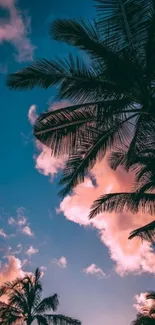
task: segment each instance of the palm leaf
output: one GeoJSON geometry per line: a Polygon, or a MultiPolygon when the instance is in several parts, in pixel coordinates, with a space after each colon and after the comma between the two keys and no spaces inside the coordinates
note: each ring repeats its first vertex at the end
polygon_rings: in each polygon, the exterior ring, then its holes
{"type": "MultiPolygon", "coordinates": [[[[38,118],[34,127],[34,134],[38,140],[47,146],[51,148],[53,155],[57,155],[70,154],[73,150],[77,141],[80,137],[82,132],[87,133],[86,129],[88,130],[90,126],[93,127],[103,120],[103,124],[108,124],[112,126],[116,120],[116,116],[120,115],[122,118],[126,116],[125,113],[129,108],[130,100],[124,97],[124,98],[113,100],[109,100],[97,102],[92,102],[84,104],[71,106],[53,111],[43,114],[38,118]],[[124,110],[124,113],[121,111],[124,110]]],[[[132,106],[131,111],[132,113],[132,106]]]]}
{"type": "Polygon", "coordinates": [[[54,295],[43,299],[37,307],[35,311],[37,313],[43,313],[51,309],[54,311],[56,311],[58,307],[59,303],[58,296],[59,295],[55,294],[54,295]]]}
{"type": "MultiPolygon", "coordinates": [[[[115,125],[110,130],[102,128],[97,131],[96,128],[91,128],[92,133],[92,137],[88,136],[85,134],[80,144],[69,158],[63,173],[63,177],[59,183],[67,186],[59,193],[64,196],[68,194],[77,184],[81,183],[89,170],[93,167],[97,160],[97,159],[102,160],[106,152],[107,148],[111,148],[117,141],[123,142],[123,140],[127,135],[127,125],[124,126],[124,122],[120,122],[116,119],[115,125]]],[[[128,132],[130,132],[130,129],[128,129],[128,132]]],[[[89,133],[89,128],[88,131],[89,133]]]]}
{"type": "Polygon", "coordinates": [[[146,299],[151,299],[155,300],[155,292],[153,291],[151,291],[146,294],[146,299]]]}
{"type": "Polygon", "coordinates": [[[67,317],[67,316],[59,314],[58,315],[54,314],[55,315],[45,315],[48,317],[48,321],[52,323],[54,325],[69,325],[67,324],[74,325],[79,325],[82,323],[79,320],[71,318],[72,317],[67,317]]]}
{"type": "Polygon", "coordinates": [[[47,317],[43,315],[35,315],[35,319],[37,320],[38,324],[39,325],[49,325],[47,317]]]}
{"type": "Polygon", "coordinates": [[[147,193],[142,193],[135,192],[131,193],[113,193],[107,194],[102,196],[94,202],[91,208],[91,211],[89,215],[89,219],[94,217],[100,213],[107,212],[123,212],[125,208],[127,211],[131,211],[133,213],[138,213],[136,212],[140,211],[143,213],[148,213],[152,216],[155,212],[155,194],[147,193]]]}
{"type": "MultiPolygon", "coordinates": [[[[147,38],[147,34],[146,29],[150,23],[150,19],[151,5],[152,5],[151,1],[140,0],[134,1],[136,0],[127,0],[129,1],[123,0],[96,0],[96,7],[99,11],[99,27],[102,33],[107,40],[108,38],[108,42],[111,46],[115,46],[118,48],[129,46],[132,52],[134,48],[138,49],[143,46],[146,42],[147,38]]],[[[143,52],[141,49],[141,55],[143,52]]]]}
{"type": "Polygon", "coordinates": [[[152,222],[144,226],[132,231],[129,236],[128,239],[132,239],[136,237],[140,237],[142,240],[146,240],[152,243],[154,243],[155,239],[155,221],[152,222]]]}

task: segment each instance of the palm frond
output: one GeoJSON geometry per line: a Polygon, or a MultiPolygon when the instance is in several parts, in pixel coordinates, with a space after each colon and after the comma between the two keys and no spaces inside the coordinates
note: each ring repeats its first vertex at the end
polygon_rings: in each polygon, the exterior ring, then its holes
{"type": "Polygon", "coordinates": [[[38,118],[34,127],[34,133],[37,139],[52,149],[52,154],[56,155],[61,154],[69,154],[78,138],[79,138],[80,132],[84,127],[88,127],[89,125],[93,125],[96,119],[96,110],[97,104],[93,104],[89,103],[85,105],[79,105],[68,107],[63,109],[50,112],[42,115],[38,118]]]}
{"type": "Polygon", "coordinates": [[[37,320],[38,325],[49,325],[48,319],[47,319],[46,315],[35,315],[35,319],[37,320]]]}
{"type": "Polygon", "coordinates": [[[155,221],[152,222],[144,226],[132,231],[129,236],[128,239],[132,239],[136,237],[140,237],[142,241],[144,240],[148,241],[152,243],[154,243],[155,239],[155,221]]]}
{"type": "Polygon", "coordinates": [[[151,299],[155,300],[155,292],[153,291],[151,291],[146,294],[146,299],[151,299]]]}
{"type": "Polygon", "coordinates": [[[92,89],[92,90],[100,84],[99,73],[98,67],[97,69],[89,68],[83,63],[81,59],[75,58],[70,54],[68,59],[63,60],[59,58],[57,60],[49,61],[44,59],[35,62],[28,67],[8,76],[7,81],[7,86],[11,89],[31,89],[35,87],[39,87],[46,88],[53,86],[60,85],[60,94],[59,98],[64,96],[66,92],[66,97],[67,95],[68,87],[74,87],[75,84],[79,85],[79,93],[80,91],[80,84],[84,83],[92,89]]]}
{"type": "MultiPolygon", "coordinates": [[[[121,48],[129,46],[131,50],[139,48],[143,46],[146,42],[147,38],[147,34],[146,30],[150,22],[150,14],[152,5],[151,1],[139,0],[129,0],[127,1],[123,0],[96,0],[96,6],[99,12],[99,21],[98,25],[100,30],[105,38],[111,46],[116,46],[116,48],[121,48]]],[[[141,55],[144,53],[141,49],[141,55]]]]}
{"type": "Polygon", "coordinates": [[[81,325],[81,322],[79,320],[71,318],[72,317],[68,317],[64,315],[58,314],[59,315],[53,314],[55,315],[45,315],[48,317],[48,321],[54,325],[81,325]]]}
{"type": "MultiPolygon", "coordinates": [[[[96,130],[96,128],[91,128],[92,136],[84,134],[84,137],[75,150],[68,160],[66,166],[64,170],[62,180],[61,178],[60,184],[66,185],[64,189],[59,193],[64,196],[68,194],[77,184],[81,183],[89,170],[93,167],[97,160],[102,160],[106,152],[107,148],[111,148],[117,142],[123,142],[124,139],[130,131],[127,127],[123,122],[116,119],[116,123],[114,125],[110,130],[106,129],[103,125],[101,129],[96,130]]],[[[89,127],[88,130],[89,133],[89,127]]]]}
{"type": "Polygon", "coordinates": [[[55,294],[51,296],[43,299],[37,307],[35,311],[37,313],[43,313],[47,311],[53,309],[51,310],[56,311],[58,307],[59,303],[58,296],[59,295],[55,294]]]}
{"type": "MultiPolygon", "coordinates": [[[[53,155],[66,154],[70,154],[75,146],[77,141],[83,133],[88,132],[84,130],[90,129],[88,127],[93,127],[99,123],[101,124],[101,120],[103,120],[104,125],[108,125],[112,127],[116,120],[116,116],[119,116],[125,119],[127,110],[128,112],[130,100],[125,97],[120,99],[86,103],[84,104],[71,106],[46,113],[43,114],[38,118],[34,127],[34,134],[36,138],[47,146],[51,148],[53,155]]],[[[132,113],[132,107],[131,110],[132,113]]]]}
{"type": "Polygon", "coordinates": [[[97,214],[105,212],[122,212],[125,210],[130,211],[133,213],[138,213],[136,212],[140,211],[143,213],[148,213],[152,216],[155,212],[155,194],[147,193],[142,193],[135,192],[131,193],[113,193],[107,194],[102,196],[94,202],[91,208],[91,211],[88,218],[92,218],[96,216],[97,214]]]}

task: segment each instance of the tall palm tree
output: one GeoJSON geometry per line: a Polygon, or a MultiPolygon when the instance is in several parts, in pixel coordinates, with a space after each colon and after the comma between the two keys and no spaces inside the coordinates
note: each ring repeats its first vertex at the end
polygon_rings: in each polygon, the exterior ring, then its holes
{"type": "Polygon", "coordinates": [[[85,176],[95,163],[97,159],[102,159],[107,149],[113,147],[119,143],[123,143],[130,138],[129,151],[129,157],[137,142],[143,132],[147,133],[150,128],[155,129],[155,112],[154,108],[155,102],[155,61],[154,57],[155,43],[155,0],[95,0],[100,16],[95,20],[90,20],[59,19],[52,23],[51,34],[53,39],[64,42],[75,47],[76,49],[86,53],[87,63],[80,54],[75,58],[70,54],[68,58],[49,61],[45,59],[35,62],[30,66],[9,76],[7,80],[7,86],[12,89],[20,89],[33,88],[37,86],[45,88],[52,86],[58,86],[57,99],[70,99],[72,106],[51,112],[44,113],[38,119],[34,127],[34,134],[41,142],[50,147],[53,155],[69,154],[68,160],[61,183],[65,186],[61,193],[66,196],[77,184],[83,181],[85,176]]]}
{"type": "MultiPolygon", "coordinates": [[[[60,183],[64,186],[60,194],[65,196],[78,184],[83,182],[84,178],[97,161],[103,159],[107,150],[123,144],[127,146],[126,158],[128,163],[132,161],[133,153],[143,137],[147,137],[150,131],[155,132],[155,20],[155,0],[95,0],[99,16],[96,20],[57,19],[51,26],[51,35],[53,39],[64,42],[85,53],[87,58],[87,63],[82,56],[73,57],[70,53],[68,58],[49,61],[45,59],[35,62],[30,66],[9,76],[7,80],[7,86],[12,89],[20,89],[33,88],[37,86],[45,88],[52,86],[58,86],[57,99],[70,99],[72,106],[43,114],[37,119],[34,129],[34,134],[39,141],[51,148],[53,156],[68,154],[68,159],[60,183]]],[[[142,185],[143,179],[147,173],[143,172],[143,176],[137,180],[138,191],[132,193],[112,194],[106,197],[99,198],[93,207],[90,217],[103,210],[111,210],[116,209],[120,211],[125,206],[135,212],[140,208],[149,207],[150,212],[154,211],[154,205],[155,201],[153,193],[148,193],[152,185],[142,185]]]]}
{"type": "Polygon", "coordinates": [[[43,291],[41,280],[40,282],[41,273],[38,267],[33,275],[27,275],[23,278],[18,278],[14,281],[8,282],[3,284],[0,288],[0,298],[4,295],[8,298],[8,303],[0,302],[0,324],[7,325],[11,325],[13,324],[18,325],[22,324],[31,325],[33,321],[37,321],[38,325],[46,325],[53,324],[55,325],[60,324],[81,325],[80,321],[61,315],[51,314],[51,311],[55,312],[57,310],[59,303],[58,296],[59,295],[55,294],[46,298],[41,299],[42,289],[43,291]]]}

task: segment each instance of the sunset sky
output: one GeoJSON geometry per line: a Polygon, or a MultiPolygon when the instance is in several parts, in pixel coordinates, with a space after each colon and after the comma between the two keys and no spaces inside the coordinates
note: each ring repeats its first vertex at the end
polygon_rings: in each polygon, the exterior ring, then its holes
{"type": "Polygon", "coordinates": [[[62,159],[55,159],[51,157],[49,149],[36,142],[32,133],[32,128],[37,116],[41,112],[67,106],[68,102],[64,100],[60,104],[56,100],[56,89],[52,88],[47,90],[36,89],[31,91],[9,91],[5,85],[6,74],[17,70],[29,64],[33,59],[44,58],[50,59],[59,56],[65,57],[70,49],[74,55],[74,50],[65,45],[51,40],[49,34],[49,27],[51,22],[58,17],[67,18],[93,17],[95,13],[92,0],[0,0],[0,104],[0,240],[0,285],[4,281],[11,280],[27,271],[33,271],[37,266],[42,267],[45,296],[57,292],[60,297],[60,312],[79,319],[86,325],[101,325],[107,323],[111,325],[127,325],[133,320],[136,314],[136,309],[132,306],[137,303],[135,296],[155,288],[155,254],[148,243],[142,243],[138,240],[128,241],[127,237],[131,230],[153,220],[153,217],[139,215],[119,214],[100,215],[90,223],[88,219],[90,204],[101,194],[114,191],[129,190],[133,177],[120,170],[116,173],[110,170],[105,161],[96,165],[92,172],[96,180],[96,187],[88,177],[84,183],[78,186],[72,195],[60,200],[58,182],[64,163],[62,159]]]}

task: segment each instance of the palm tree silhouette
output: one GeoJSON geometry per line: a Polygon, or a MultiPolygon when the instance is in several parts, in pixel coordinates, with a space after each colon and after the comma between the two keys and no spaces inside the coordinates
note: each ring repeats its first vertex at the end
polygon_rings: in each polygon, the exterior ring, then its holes
{"type": "Polygon", "coordinates": [[[80,325],[80,321],[62,315],[52,314],[49,312],[53,311],[54,313],[57,309],[59,304],[58,295],[56,294],[41,300],[42,290],[43,292],[42,284],[40,280],[41,274],[40,270],[37,268],[34,275],[27,275],[23,278],[18,278],[14,281],[4,283],[0,288],[0,296],[5,295],[8,299],[8,303],[0,302],[0,323],[4,325],[18,324],[22,324],[31,325],[33,321],[37,321],[38,325],[48,325],[50,324],[59,325],[63,324],[80,325]]]}
{"type": "MultiPolygon", "coordinates": [[[[65,196],[78,184],[82,182],[97,160],[103,159],[107,150],[127,143],[127,152],[126,157],[128,162],[132,161],[133,153],[141,142],[142,137],[148,138],[148,134],[155,131],[155,58],[154,54],[155,48],[155,0],[95,0],[96,5],[99,15],[95,20],[58,19],[52,23],[50,33],[54,40],[64,42],[85,53],[88,60],[84,60],[82,54],[75,57],[70,54],[68,58],[60,58],[50,61],[44,59],[36,62],[24,69],[8,76],[7,81],[7,86],[12,89],[30,89],[38,86],[46,89],[51,86],[57,86],[57,99],[67,99],[71,101],[72,106],[41,114],[34,125],[34,135],[41,142],[51,148],[52,156],[67,155],[68,160],[60,183],[64,186],[60,193],[65,196]]],[[[147,193],[146,188],[142,187],[139,194],[139,190],[133,193],[124,193],[100,198],[93,206],[91,217],[103,210],[121,210],[124,205],[136,212],[140,207],[144,209],[149,206],[151,212],[154,208],[154,194],[147,193]]]]}

